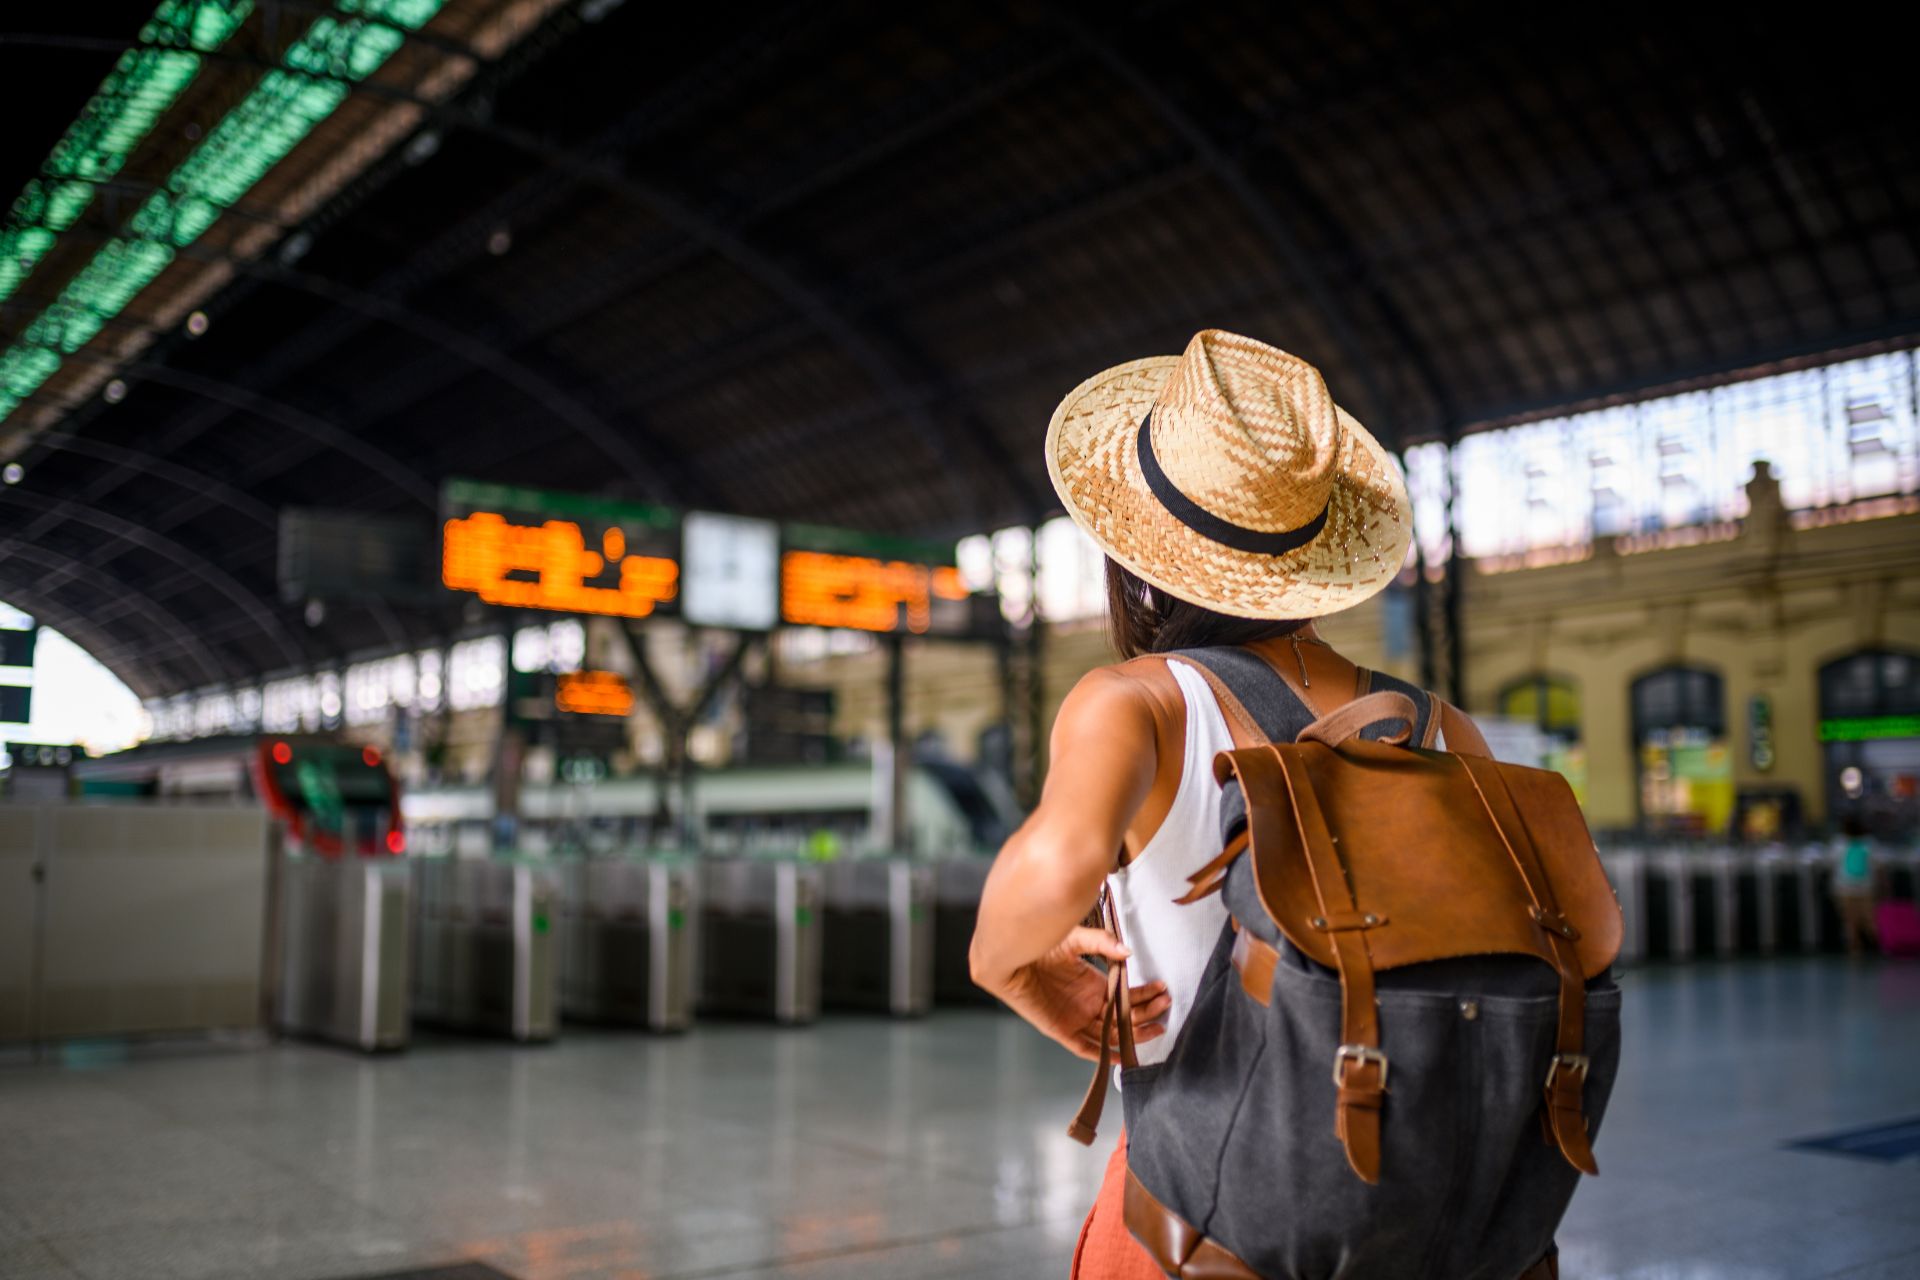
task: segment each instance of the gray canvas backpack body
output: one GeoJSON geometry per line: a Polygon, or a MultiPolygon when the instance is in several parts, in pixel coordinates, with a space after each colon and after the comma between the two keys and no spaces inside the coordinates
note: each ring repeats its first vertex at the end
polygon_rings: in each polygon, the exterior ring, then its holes
{"type": "MultiPolygon", "coordinates": [[[[1214,771],[1224,787],[1222,853],[1196,874],[1185,902],[1219,892],[1230,914],[1166,1060],[1135,1066],[1123,963],[1110,978],[1108,1016],[1118,1042],[1127,1143],[1126,1223],[1168,1275],[1203,1280],[1505,1280],[1556,1274],[1552,1238],[1582,1172],[1597,1172],[1589,1144],[1618,1070],[1620,996],[1609,969],[1620,943],[1620,914],[1571,791],[1556,773],[1493,762],[1472,723],[1430,693],[1374,673],[1370,692],[1320,720],[1258,655],[1223,647],[1168,655],[1197,667],[1250,746],[1220,755],[1214,771]],[[1449,751],[1430,749],[1444,722],[1449,751]]],[[[1109,1074],[1104,1061],[1070,1134],[1090,1143],[1109,1074]]]]}

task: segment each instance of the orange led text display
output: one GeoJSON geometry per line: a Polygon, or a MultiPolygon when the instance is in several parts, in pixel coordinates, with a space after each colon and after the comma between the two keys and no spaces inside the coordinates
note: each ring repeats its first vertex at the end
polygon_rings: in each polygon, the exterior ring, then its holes
{"type": "Polygon", "coordinates": [[[957,569],[811,551],[789,551],[782,557],[782,616],[787,623],[890,633],[902,626],[914,633],[925,633],[931,625],[933,599],[964,600],[968,594],[957,569]]]}
{"type": "Polygon", "coordinates": [[[578,523],[554,519],[538,525],[515,525],[498,513],[477,512],[445,522],[443,549],[443,583],[451,589],[472,592],[492,605],[639,618],[652,614],[658,605],[675,598],[680,569],[674,559],[631,553],[619,527],[606,530],[597,549],[589,548],[578,523]]]}
{"type": "Polygon", "coordinates": [[[569,713],[623,716],[633,710],[634,694],[628,681],[616,672],[589,670],[559,675],[556,687],[555,704],[558,710],[569,713]]]}

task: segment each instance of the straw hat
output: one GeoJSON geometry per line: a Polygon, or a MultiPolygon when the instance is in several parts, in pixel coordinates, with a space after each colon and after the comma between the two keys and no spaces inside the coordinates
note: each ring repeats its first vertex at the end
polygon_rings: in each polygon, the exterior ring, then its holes
{"type": "Polygon", "coordinates": [[[1318,371],[1300,358],[1244,336],[1209,329],[1194,336],[1183,355],[1141,359],[1100,372],[1067,394],[1051,418],[1046,445],[1051,480],[1073,520],[1113,559],[1167,593],[1220,613],[1249,618],[1304,619],[1348,609],[1382,589],[1401,569],[1412,531],[1411,507],[1396,461],[1358,422],[1335,404],[1318,371]]]}

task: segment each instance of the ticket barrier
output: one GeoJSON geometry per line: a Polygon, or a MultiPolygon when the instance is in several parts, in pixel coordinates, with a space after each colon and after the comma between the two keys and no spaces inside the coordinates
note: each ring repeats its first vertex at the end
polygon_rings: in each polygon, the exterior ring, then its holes
{"type": "Polygon", "coordinates": [[[1601,854],[1602,863],[1622,912],[1623,933],[1618,959],[1620,963],[1634,963],[1648,958],[1649,950],[1647,857],[1643,851],[1636,849],[1615,849],[1601,854]]]}
{"type": "Polygon", "coordinates": [[[765,1018],[789,1025],[816,1020],[821,1004],[822,955],[822,864],[794,860],[745,857],[712,857],[701,860],[698,924],[697,1007],[699,1012],[765,1018]]]}
{"type": "Polygon", "coordinates": [[[990,857],[968,856],[938,860],[934,864],[934,1000],[940,1004],[996,1005],[997,1001],[972,981],[969,952],[985,880],[993,862],[990,857]]]}
{"type": "Polygon", "coordinates": [[[559,876],[550,864],[514,858],[414,858],[413,1016],[418,1020],[457,1029],[504,1035],[521,1042],[549,1040],[556,1035],[560,988],[553,925],[561,898],[559,876]]]}
{"type": "Polygon", "coordinates": [[[1737,855],[1728,848],[1696,851],[1691,858],[1690,872],[1693,882],[1694,952],[1697,956],[1727,958],[1736,954],[1738,947],[1737,855]]]}
{"type": "Polygon", "coordinates": [[[928,1013],[933,1002],[933,954],[935,922],[932,913],[934,879],[933,868],[899,857],[842,860],[823,865],[822,1002],[830,1006],[883,1010],[901,1017],[928,1013]]]}
{"type": "Polygon", "coordinates": [[[1808,883],[1806,891],[1808,921],[1806,950],[1813,952],[1835,952],[1844,950],[1844,927],[1833,894],[1835,867],[1833,858],[1823,850],[1810,849],[1802,860],[1808,883]]]}
{"type": "Polygon", "coordinates": [[[409,999],[411,874],[406,860],[393,857],[324,857],[290,849],[278,859],[277,913],[278,957],[273,1024],[288,1033],[325,1039],[367,1051],[401,1049],[409,1042],[409,999]]]}
{"type": "Polygon", "coordinates": [[[697,882],[694,864],[683,859],[629,855],[567,858],[556,863],[563,887],[559,917],[561,1012],[568,1018],[645,1027],[657,1031],[684,1030],[692,1021],[694,958],[694,918],[697,882]]]}

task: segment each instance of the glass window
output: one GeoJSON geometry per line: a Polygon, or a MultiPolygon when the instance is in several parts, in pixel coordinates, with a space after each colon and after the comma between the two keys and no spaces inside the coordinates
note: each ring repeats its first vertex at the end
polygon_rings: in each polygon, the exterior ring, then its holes
{"type": "Polygon", "coordinates": [[[1741,518],[1746,512],[1745,485],[1757,460],[1772,462],[1789,509],[1804,510],[1920,491],[1920,430],[1914,410],[1917,350],[1883,354],[1468,435],[1449,452],[1439,443],[1407,450],[1408,484],[1425,555],[1436,564],[1446,556],[1446,495],[1451,471],[1463,554],[1478,558],[1513,555],[1541,548],[1584,545],[1597,535],[1642,534],[1741,518]]]}

